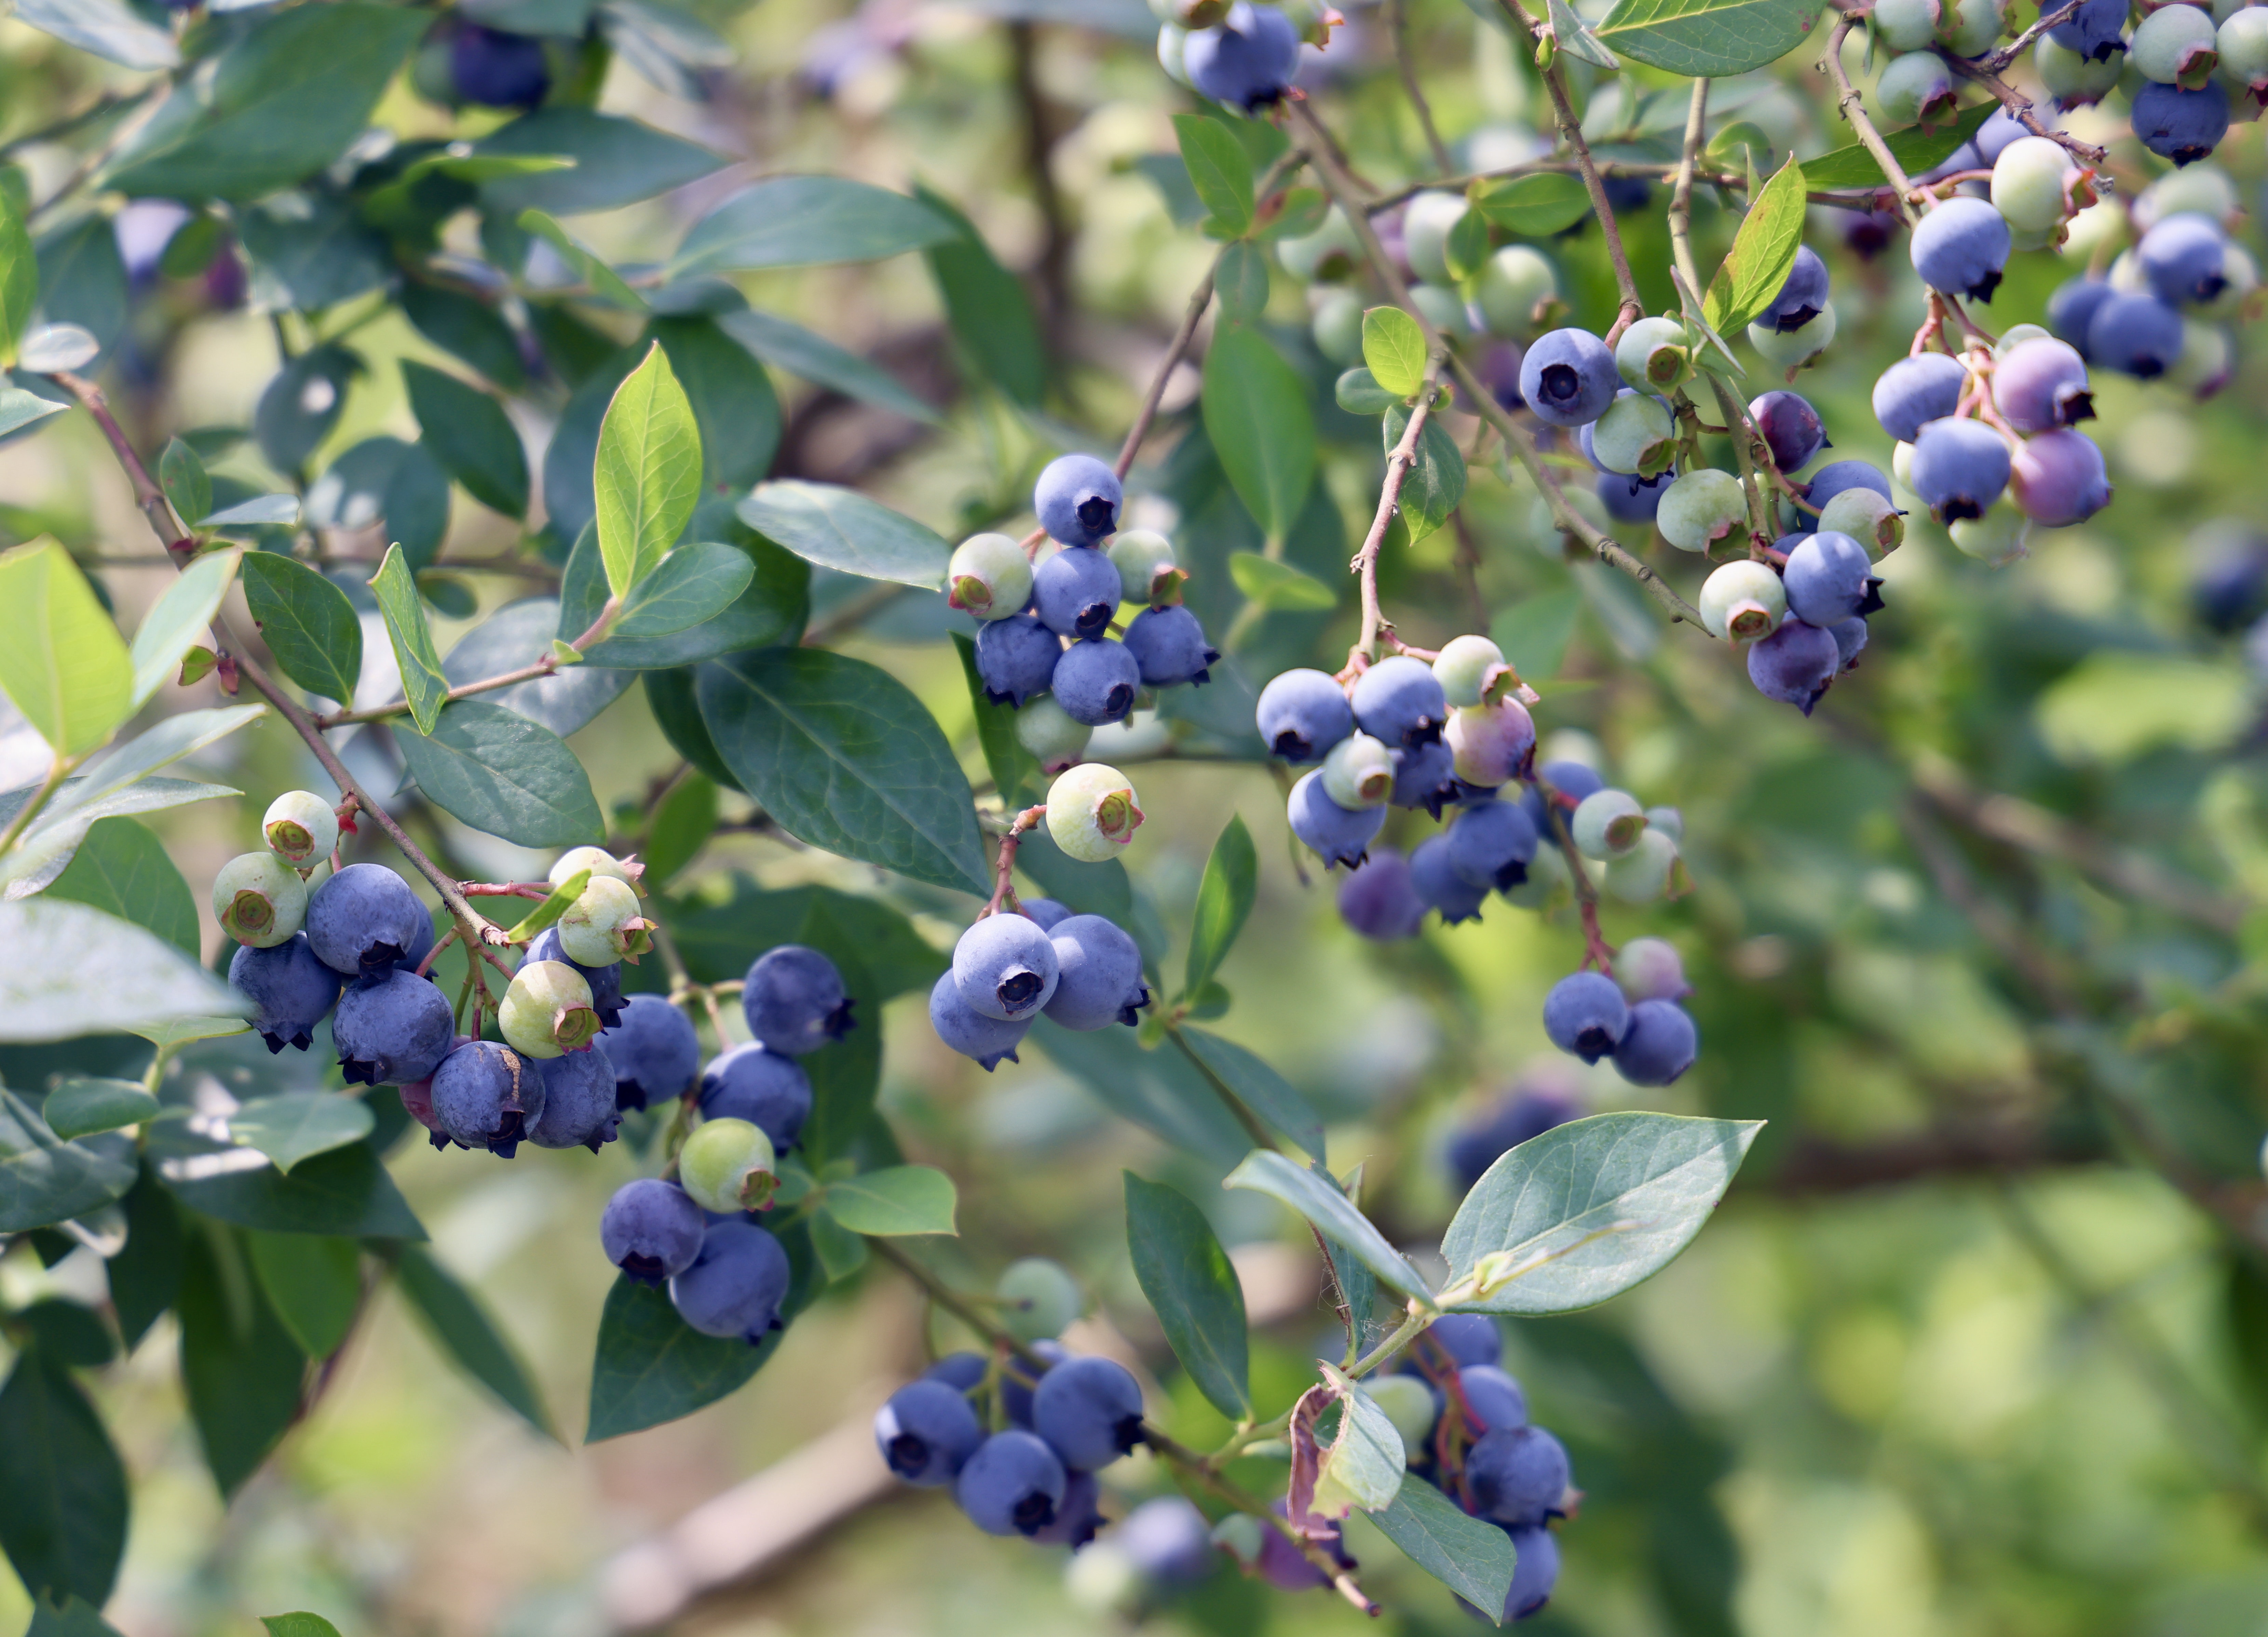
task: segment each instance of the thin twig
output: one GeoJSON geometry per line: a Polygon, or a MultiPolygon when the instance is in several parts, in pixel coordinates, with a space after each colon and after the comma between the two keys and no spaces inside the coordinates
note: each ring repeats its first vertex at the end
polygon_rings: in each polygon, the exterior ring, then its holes
{"type": "Polygon", "coordinates": [[[1393,629],[1382,617],[1378,590],[1378,562],[1383,541],[1398,508],[1399,495],[1415,463],[1417,448],[1435,401],[1445,361],[1445,348],[1438,347],[1429,359],[1415,405],[1403,435],[1387,458],[1386,469],[1373,523],[1349,570],[1359,579],[1362,624],[1349,658],[1350,666],[1359,669],[1373,661],[1381,632],[1393,629]]]}
{"type": "Polygon", "coordinates": [[[1408,0],[1388,0],[1387,20],[1399,73],[1407,94],[1419,121],[1424,136],[1438,171],[1446,177],[1455,170],[1454,162],[1440,136],[1417,74],[1410,49],[1408,0]]]}
{"type": "MultiPolygon", "coordinates": [[[[555,653],[548,653],[526,667],[453,688],[443,696],[443,705],[480,694],[555,675],[563,663],[555,653]]],[[[312,719],[320,729],[380,720],[410,712],[410,706],[405,699],[364,709],[340,711],[312,719]]],[[[610,596],[595,622],[571,645],[579,653],[595,645],[604,636],[620,607],[617,600],[610,596]]]]}

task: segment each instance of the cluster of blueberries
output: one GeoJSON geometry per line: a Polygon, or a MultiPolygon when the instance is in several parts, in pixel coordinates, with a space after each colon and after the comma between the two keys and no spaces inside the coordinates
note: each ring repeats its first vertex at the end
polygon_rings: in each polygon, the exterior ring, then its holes
{"type": "Polygon", "coordinates": [[[1690,1068],[1698,1051],[1697,1026],[1679,1001],[1691,992],[1675,947],[1655,937],[1632,940],[1614,955],[1611,972],[1581,970],[1558,981],[1547,994],[1543,1009],[1544,1029],[1554,1045],[1591,1065],[1607,1057],[1626,1082],[1641,1087],[1667,1087],[1690,1068]]]}
{"type": "Polygon", "coordinates": [[[2168,179],[2180,186],[2158,184],[2136,201],[2136,215],[2149,222],[2139,242],[2116,257],[2102,277],[2081,277],[2063,284],[2050,299],[2047,327],[2087,362],[2144,379],[2167,378],[2205,397],[2225,385],[2233,370],[2234,347],[2228,332],[2214,321],[2234,316],[2258,287],[2258,271],[2253,258],[2223,227],[2235,208],[2234,191],[2222,173],[2210,169],[2201,175],[2168,179]]]}
{"type": "Polygon", "coordinates": [[[1002,1060],[1018,1061],[1017,1048],[1034,1021],[1043,1014],[1062,1027],[1084,1032],[1104,1029],[1115,1022],[1134,1027],[1151,999],[1140,951],[1130,935],[1103,915],[1078,914],[1051,898],[1027,898],[976,919],[957,941],[950,967],[934,984],[929,1002],[932,1023],[942,1043],[992,1072],[1002,1060]]]}
{"type": "Polygon", "coordinates": [[[1089,454],[1059,456],[1043,469],[1035,488],[1035,511],[1057,550],[1034,565],[1019,542],[1003,534],[979,534],[955,549],[947,569],[947,601],[979,621],[974,650],[978,674],[990,700],[1016,706],[1019,740],[1053,773],[1080,760],[1095,727],[1126,720],[1145,690],[1209,681],[1209,667],[1219,659],[1195,616],[1179,600],[1186,574],[1175,566],[1171,542],[1151,530],[1118,528],[1123,501],[1122,482],[1109,465],[1089,454]],[[1121,602],[1140,604],[1142,609],[1114,637],[1121,602]]]}

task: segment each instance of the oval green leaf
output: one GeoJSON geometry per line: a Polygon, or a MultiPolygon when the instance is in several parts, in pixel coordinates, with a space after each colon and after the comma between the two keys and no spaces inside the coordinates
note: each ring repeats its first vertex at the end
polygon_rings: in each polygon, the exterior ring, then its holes
{"type": "Polygon", "coordinates": [[[1265,337],[1248,328],[1231,328],[1216,336],[1204,360],[1201,398],[1204,428],[1233,488],[1269,540],[1286,537],[1313,483],[1317,458],[1316,432],[1305,384],[1265,337]]]}
{"type": "Polygon", "coordinates": [[[362,631],[359,620],[345,593],[324,576],[294,558],[274,551],[246,552],[240,573],[247,602],[278,667],[292,680],[320,697],[350,704],[362,663],[362,631]]]}
{"type": "Polygon", "coordinates": [[[880,1236],[956,1234],[957,1194],[952,1179],[943,1172],[927,1166],[906,1165],[875,1169],[827,1185],[822,1196],[825,1209],[841,1225],[855,1233],[880,1236]]]}
{"type": "Polygon", "coordinates": [[[1723,77],[1744,73],[1778,60],[1801,43],[1821,14],[1816,0],[1620,0],[1594,30],[1599,41],[1640,62],[1688,77],[1723,77]]]}
{"type": "Polygon", "coordinates": [[[952,547],[927,527],[855,490],[832,484],[787,480],[758,484],[735,510],[748,527],[816,565],[870,579],[933,589],[940,588],[952,547]]]}
{"type": "Polygon", "coordinates": [[[1127,1237],[1132,1269],[1174,1353],[1204,1397],[1226,1416],[1241,1419],[1251,1412],[1247,1315],[1239,1277],[1204,1214],[1189,1199],[1173,1187],[1150,1182],[1129,1171],[1124,1173],[1127,1237]]]}
{"type": "Polygon", "coordinates": [[[417,785],[429,799],[471,827],[530,847],[562,846],[598,841],[605,825],[585,771],[566,744],[549,730],[513,712],[478,700],[460,700],[444,708],[431,735],[396,735],[396,742],[417,785]]]}

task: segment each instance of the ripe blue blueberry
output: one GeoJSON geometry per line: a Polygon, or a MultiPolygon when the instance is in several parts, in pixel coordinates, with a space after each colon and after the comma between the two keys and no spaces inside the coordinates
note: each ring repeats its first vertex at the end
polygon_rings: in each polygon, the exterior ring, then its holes
{"type": "Polygon", "coordinates": [[[549,88],[550,74],[541,40],[468,23],[460,26],[451,43],[451,66],[457,95],[467,102],[490,107],[532,108],[542,102],[549,88]]]}
{"type": "Polygon", "coordinates": [[[1074,1357],[1049,1370],[1035,1389],[1033,1427],[1069,1469],[1094,1471],[1131,1451],[1143,1440],[1141,1389],[1131,1374],[1116,1360],[1100,1357],[1074,1357]]]}
{"type": "Polygon", "coordinates": [[[827,955],[803,945],[781,945],[767,952],[749,967],[742,994],[743,1014],[754,1038],[772,1050],[798,1058],[840,1039],[856,1024],[851,1014],[855,1002],[846,995],[840,973],[827,955]]]}
{"type": "Polygon", "coordinates": [[[955,1483],[955,1497],[965,1514],[981,1530],[997,1536],[1033,1536],[1053,1522],[1065,1491],[1067,1474],[1059,1458],[1045,1442],[1032,1433],[1013,1429],[991,1434],[969,1456],[955,1483]]]}
{"type": "Polygon", "coordinates": [[[273,1054],[288,1043],[303,1051],[311,1045],[313,1028],[327,1015],[339,997],[342,977],[315,956],[304,933],[297,933],[283,942],[265,948],[239,944],[230,962],[229,982],[256,1006],[252,1023],[273,1054]]]}
{"type": "Polygon", "coordinates": [[[597,1154],[603,1144],[615,1139],[621,1117],[615,1072],[603,1045],[595,1043],[592,1049],[534,1062],[534,1068],[544,1088],[541,1115],[527,1125],[527,1139],[541,1147],[561,1149],[581,1146],[597,1154]]]}
{"type": "Polygon", "coordinates": [[[1035,922],[1044,930],[1051,933],[1057,925],[1071,917],[1074,912],[1067,906],[1053,899],[1042,897],[1023,897],[1019,900],[1022,912],[1035,922]]]}
{"type": "Polygon", "coordinates": [[[622,1186],[612,1197],[601,1217],[600,1228],[602,1246],[608,1260],[636,1283],[654,1287],[689,1267],[698,1255],[706,1228],[705,1214],[676,1183],[657,1178],[638,1178],[622,1186]]]}
{"type": "Polygon", "coordinates": [[[2117,293],[2107,280],[2083,276],[2059,285],[2049,299],[2046,315],[2048,326],[2055,336],[2074,348],[2085,360],[2094,361],[2089,343],[2092,321],[2099,309],[2117,293]]]}
{"type": "Polygon", "coordinates": [[[2138,260],[2154,291],[2164,300],[2174,305],[2212,302],[2227,286],[2227,240],[2217,221],[2185,211],[2161,218],[2144,236],[2137,248],[2138,260]]]}
{"type": "Polygon", "coordinates": [[[1872,407],[1884,431],[1896,441],[1911,443],[1922,424],[1953,414],[1970,376],[1959,359],[1940,352],[1924,352],[1894,362],[1878,379],[1872,391],[1872,407]]]}
{"type": "Polygon", "coordinates": [[[1422,1334],[1425,1338],[1440,1346],[1460,1368],[1482,1366],[1495,1367],[1501,1362],[1503,1336],[1494,1319],[1482,1314],[1452,1314],[1435,1319],[1422,1334]]]}
{"type": "Polygon", "coordinates": [[[1209,1576],[1219,1558],[1204,1515],[1190,1502],[1178,1494],[1167,1494],[1142,1502],[1129,1512],[1111,1537],[1151,1583],[1167,1589],[1188,1587],[1209,1576]]]}
{"type": "Polygon", "coordinates": [[[1127,626],[1123,645],[1138,664],[1142,686],[1155,688],[1209,682],[1209,667],[1220,658],[1219,651],[1209,645],[1199,621],[1185,606],[1174,605],[1145,608],[1127,626]]]}
{"type": "Polygon", "coordinates": [[[1852,489],[1869,489],[1887,500],[1893,498],[1889,478],[1871,464],[1857,459],[1836,461],[1820,468],[1805,486],[1806,503],[1822,510],[1837,496],[1852,489]]]}
{"type": "Polygon", "coordinates": [[[2088,344],[2083,350],[2089,361],[2102,367],[2144,380],[2154,379],[2170,370],[2181,356],[2183,340],[2183,321],[2179,313],[2152,293],[2113,293],[2097,306],[2088,326],[2088,344]]]}
{"type": "Polygon", "coordinates": [[[2034,521],[2046,527],[2067,527],[2085,520],[2109,504],[2112,493],[2101,449],[2085,434],[2066,428],[2042,433],[2025,441],[2012,455],[2010,489],[2018,507],[2034,521]]]}
{"type": "Polygon", "coordinates": [[[1649,999],[1631,1007],[1629,1027],[1613,1054],[1614,1066],[1624,1080],[1636,1086],[1660,1087],[1672,1083],[1690,1066],[1697,1052],[1697,1031],[1689,1014],[1673,1000],[1649,999]]]}
{"type": "Polygon", "coordinates": [[[1477,918],[1491,889],[1467,882],[1454,871],[1447,834],[1427,837],[1412,852],[1410,860],[1410,884],[1424,904],[1440,912],[1445,924],[1453,925],[1477,918]]]}
{"type": "Polygon", "coordinates": [[[1871,560],[1863,546],[1846,534],[1822,532],[1808,536],[1788,555],[1782,582],[1789,608],[1801,620],[1823,627],[1881,608],[1880,579],[1873,574],[1871,560]]]}
{"type": "Polygon", "coordinates": [[[734,1045],[712,1060],[701,1074],[699,1108],[705,1119],[734,1118],[744,1120],[762,1129],[779,1153],[792,1148],[813,1107],[814,1093],[808,1078],[796,1059],[758,1044],[734,1045]]]}
{"type": "Polygon", "coordinates": [[[1453,1137],[1444,1154],[1462,1191],[1469,1191],[1496,1161],[1519,1145],[1560,1125],[1583,1117],[1583,1106],[1563,1090],[1543,1088],[1520,1091],[1499,1101],[1479,1124],[1461,1128],[1453,1137]]]}
{"type": "Polygon", "coordinates": [[[1462,810],[1447,833],[1448,861],[1456,876],[1470,887],[1506,890],[1524,882],[1540,842],[1535,822],[1528,812],[1517,802],[1490,800],[1473,803],[1462,810]]]}
{"type": "Polygon", "coordinates": [[[1559,328],[1541,336],[1528,349],[1521,366],[1520,393],[1538,417],[1553,425],[1575,428],[1596,420],[1614,401],[1622,384],[1612,350],[1596,336],[1578,328],[1559,328]]]}
{"type": "Polygon", "coordinates": [[[1784,474],[1792,475],[1830,445],[1819,416],[1807,400],[1792,391],[1772,390],[1758,396],[1748,407],[1770,450],[1776,467],[1784,474]]]}
{"type": "Polygon", "coordinates": [[[1546,1034],[1555,1045],[1592,1064],[1613,1051],[1630,1025],[1630,1007],[1620,988],[1604,973],[1580,970],[1559,980],[1547,994],[1543,1014],[1546,1034]]]}
{"type": "Polygon", "coordinates": [[[1377,941],[1393,941],[1417,935],[1428,906],[1412,884],[1410,865],[1397,851],[1378,850],[1370,852],[1365,863],[1341,881],[1336,903],[1343,921],[1359,936],[1377,941]]]}
{"type": "Polygon", "coordinates": [[[920,1379],[941,1382],[964,1395],[977,1386],[989,1372],[990,1364],[984,1354],[970,1352],[958,1352],[943,1356],[926,1369],[920,1379]]]}
{"type": "Polygon", "coordinates": [[[1030,1343],[1031,1349],[1045,1362],[1037,1368],[1020,1356],[1009,1359],[1004,1369],[1000,1384],[1002,1407],[1012,1425],[1028,1431],[1032,1429],[1034,1397],[1038,1383],[1055,1367],[1071,1359],[1070,1351],[1052,1338],[1042,1338],[1030,1343]]]}
{"type": "Polygon", "coordinates": [[[2046,34],[2061,47],[2089,61],[2103,62],[2125,50],[2124,33],[2132,0],[2081,0],[2072,18],[2051,26],[2046,34]]]}
{"type": "Polygon", "coordinates": [[[1052,673],[1052,696],[1071,719],[1092,727],[1123,720],[1131,709],[1143,682],[1138,662],[1125,644],[1106,637],[1073,642],[1062,654],[1052,673]]]}
{"type": "Polygon", "coordinates": [[[1289,88],[1299,63],[1298,30],[1278,8],[1239,0],[1219,26],[1191,31],[1182,47],[1182,63],[1190,85],[1203,95],[1250,112],[1278,101],[1289,88]]]}
{"type": "Polygon", "coordinates": [[[1407,655],[1395,654],[1371,665],[1356,681],[1350,697],[1354,721],[1366,734],[1390,748],[1415,747],[1440,740],[1448,717],[1444,690],[1427,663],[1407,655]]]}
{"type": "Polygon", "coordinates": [[[1333,747],[1354,730],[1353,714],[1344,689],[1334,677],[1315,669],[1300,668],[1279,673],[1262,691],[1256,707],[1256,728],[1273,756],[1295,764],[1322,762],[1333,747]]]}
{"type": "Polygon", "coordinates": [[[1476,1513],[1506,1525],[1540,1525],[1547,1516],[1559,1512],[1571,1476],[1567,1455],[1557,1439],[1539,1427],[1523,1426],[1490,1433],[1476,1442],[1468,1455],[1465,1471],[1476,1513]]]}
{"type": "Polygon", "coordinates": [[[1333,802],[1322,787],[1321,769],[1304,775],[1292,787],[1287,804],[1287,819],[1295,835],[1322,857],[1327,866],[1338,863],[1358,867],[1366,858],[1367,846],[1383,827],[1386,809],[1380,807],[1350,811],[1333,802]]]}
{"type": "Polygon", "coordinates": [[[1100,637],[1115,616],[1121,598],[1122,580],[1118,570],[1105,553],[1090,546],[1066,547],[1039,564],[1034,578],[1033,608],[1042,623],[1059,636],[1071,639],[1100,637]]]}
{"type": "Polygon", "coordinates": [[[1100,1507],[1100,1486],[1093,1473],[1074,1470],[1067,1471],[1064,1493],[1057,1507],[1054,1519],[1029,1537],[1035,1544],[1065,1545],[1076,1552],[1096,1537],[1105,1521],[1100,1507]]]}
{"type": "Polygon", "coordinates": [[[1994,402],[2001,416],[2021,432],[2042,432],[2072,425],[2094,415],[2086,362],[2076,349],[2061,341],[2042,336],[2023,343],[1999,360],[1993,372],[1994,402]]]}
{"type": "Polygon", "coordinates": [[[963,1001],[980,1014],[1007,1021],[1027,1021],[1043,1007],[1055,992],[1059,976],[1058,958],[1049,935],[1019,913],[994,913],[976,921],[960,937],[954,952],[952,972],[963,1001]]]}
{"type": "Polygon", "coordinates": [[[448,1002],[436,984],[405,971],[394,971],[345,989],[333,1018],[332,1036],[347,1083],[377,1085],[423,1080],[432,1074],[454,1042],[453,1020],[448,1002]]]}
{"type": "MultiPolygon", "coordinates": [[[[1522,1389],[1514,1378],[1491,1362],[1464,1363],[1456,1375],[1476,1434],[1521,1427],[1528,1424],[1528,1406],[1522,1389]]],[[[1494,1324],[1484,1319],[1492,1331],[1494,1324]]]]}
{"type": "Polygon", "coordinates": [[[1629,523],[1649,522],[1655,520],[1664,495],[1675,480],[1677,473],[1673,465],[1653,479],[1614,474],[1600,474],[1594,483],[1594,491],[1611,520],[1629,523]]]}
{"type": "Polygon", "coordinates": [[[1530,1617],[1546,1607],[1555,1588],[1560,1567],[1560,1555],[1556,1536],[1546,1527],[1515,1527],[1507,1530],[1515,1552],[1515,1567],[1508,1589],[1502,1616],[1507,1622],[1530,1617]]]}
{"type": "Polygon", "coordinates": [[[1841,653],[1836,638],[1828,631],[1795,618],[1788,618],[1771,634],[1749,646],[1746,666],[1752,682],[1765,697],[1796,704],[1808,716],[1841,668],[1841,653]]]}
{"type": "Polygon", "coordinates": [[[671,1279],[668,1287],[673,1304],[688,1324],[700,1333],[722,1338],[738,1337],[755,1346],[780,1324],[779,1310],[792,1281],[792,1269],[784,1250],[768,1230],[745,1220],[730,1218],[709,1222],[700,1252],[688,1268],[671,1279]]]}
{"type": "Polygon", "coordinates": [[[1864,616],[1853,616],[1836,623],[1827,629],[1837,643],[1838,660],[1837,675],[1854,668],[1859,654],[1865,649],[1868,636],[1867,623],[1864,616]]]}
{"type": "Polygon", "coordinates": [[[939,1380],[923,1379],[901,1387],[876,1413],[873,1425],[876,1444],[890,1471],[906,1483],[921,1487],[938,1487],[952,1482],[984,1439],[983,1428],[963,1393],[939,1380]]]}
{"type": "Polygon", "coordinates": [[[2227,92],[2218,81],[2209,81],[2197,90],[2187,90],[2173,85],[2152,82],[2142,85],[2133,95],[2131,117],[2133,133],[2150,151],[2183,166],[2211,156],[2228,130],[2230,113],[2227,92]]]}
{"type": "Polygon", "coordinates": [[[632,996],[623,1005],[619,1023],[601,1030],[597,1037],[614,1069],[618,1106],[626,1110],[662,1104],[681,1095],[699,1068],[699,1045],[694,1026],[683,1010],[659,995],[647,993],[632,996]]]}
{"type": "MultiPolygon", "coordinates": [[[[510,1159],[545,1110],[546,1086],[534,1062],[500,1043],[474,1040],[451,1050],[432,1073],[431,1104],[440,1132],[463,1147],[486,1150],[510,1159]]],[[[595,1051],[571,1055],[592,1058],[595,1051]]]]}
{"type": "Polygon", "coordinates": [[[1800,246],[1789,275],[1777,296],[1758,321],[1779,332],[1790,333],[1802,328],[1825,308],[1830,292],[1830,273],[1822,259],[1808,246],[1800,246]]]}
{"type": "Polygon", "coordinates": [[[382,977],[423,941],[430,949],[433,934],[430,914],[401,876],[383,865],[359,863],[348,866],[320,884],[307,900],[305,933],[317,958],[346,977],[382,977]]]}
{"type": "Polygon", "coordinates": [[[2011,453],[2001,433],[1977,420],[1947,417],[1926,424],[1914,442],[1909,467],[1909,483],[1941,523],[1981,517],[2007,486],[2011,453]]]}
{"type": "MultiPolygon", "coordinates": [[[[1116,530],[1123,498],[1122,483],[1109,465],[1091,454],[1070,453],[1054,459],[1042,471],[1035,487],[1034,509],[1049,536],[1066,547],[1096,547],[1116,530]]],[[[1114,572],[1110,587],[1114,608],[1118,585],[1114,572]]]]}
{"type": "Polygon", "coordinates": [[[1020,615],[983,623],[973,642],[979,677],[991,703],[1021,705],[1029,698],[1047,691],[1064,648],[1060,638],[1035,616],[1020,615]]]}
{"type": "Polygon", "coordinates": [[[1016,1050],[1029,1028],[1030,1019],[1011,1022],[978,1014],[963,1000],[950,970],[939,977],[930,998],[929,1014],[933,1028],[941,1041],[953,1051],[974,1059],[990,1073],[1002,1059],[1019,1061],[1016,1050]]]}
{"type": "Polygon", "coordinates": [[[1956,195],[1938,204],[1915,226],[1909,248],[1913,266],[1926,284],[1940,291],[1989,302],[2000,280],[2013,241],[2008,222],[1985,200],[1956,195]]]}
{"type": "Polygon", "coordinates": [[[619,1024],[624,1002],[622,986],[622,964],[619,961],[601,967],[585,967],[569,959],[563,948],[557,927],[547,929],[530,943],[525,959],[530,962],[549,961],[564,962],[583,977],[591,990],[593,1007],[605,1028],[619,1024]]]}
{"type": "Polygon", "coordinates": [[[1443,804],[1454,799],[1459,792],[1454,775],[1454,753],[1446,742],[1438,741],[1391,751],[1395,779],[1388,800],[1389,805],[1408,808],[1423,807],[1438,819],[1443,804]]]}
{"type": "Polygon", "coordinates": [[[1103,1029],[1113,1023],[1138,1025],[1139,1009],[1149,1003],[1150,992],[1144,979],[1141,953],[1130,935],[1105,917],[1089,914],[1069,917],[1044,933],[1055,951],[1058,974],[1055,990],[1042,1008],[1050,1019],[1065,1028],[1084,1031],[1103,1029]]]}

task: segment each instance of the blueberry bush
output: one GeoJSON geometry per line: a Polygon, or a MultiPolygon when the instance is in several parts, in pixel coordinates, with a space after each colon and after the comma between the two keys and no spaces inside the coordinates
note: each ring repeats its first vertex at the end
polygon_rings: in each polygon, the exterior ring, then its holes
{"type": "Polygon", "coordinates": [[[2256,119],[2268,102],[2268,6],[1983,0],[957,0],[829,11],[729,0],[18,0],[0,66],[0,1543],[33,1633],[651,1630],[752,1574],[821,1575],[812,1539],[903,1486],[919,1570],[845,1559],[792,1627],[954,1629],[938,1578],[1034,1632],[1111,1619],[1209,1632],[1528,1621],[1562,1631],[2253,1630],[2268,1604],[2268,1097],[2261,689],[2268,667],[2268,513],[2259,504],[2256,119]],[[637,1449],[698,1451],[784,1544],[732,1552],[698,1517],[645,1542],[558,1509],[637,1449]],[[479,1570],[437,1589],[355,1496],[394,1483],[463,1523],[479,1570]],[[436,1453],[476,1427],[518,1478],[436,1453]]]}

